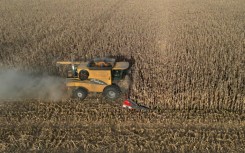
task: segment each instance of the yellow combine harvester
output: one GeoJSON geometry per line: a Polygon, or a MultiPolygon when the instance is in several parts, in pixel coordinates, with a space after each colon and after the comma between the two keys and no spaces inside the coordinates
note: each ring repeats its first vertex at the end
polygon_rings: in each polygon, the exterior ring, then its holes
{"type": "Polygon", "coordinates": [[[87,62],[81,62],[67,61],[69,62],[61,61],[57,62],[57,64],[70,65],[72,65],[72,70],[68,72],[67,78],[66,81],[66,85],[71,92],[72,96],[78,98],[82,100],[85,99],[89,92],[94,92],[101,93],[108,99],[114,100],[118,98],[119,97],[121,92],[121,88],[119,85],[121,81],[123,81],[127,73],[127,71],[129,67],[129,62],[118,62],[113,58],[95,58],[87,62]]]}

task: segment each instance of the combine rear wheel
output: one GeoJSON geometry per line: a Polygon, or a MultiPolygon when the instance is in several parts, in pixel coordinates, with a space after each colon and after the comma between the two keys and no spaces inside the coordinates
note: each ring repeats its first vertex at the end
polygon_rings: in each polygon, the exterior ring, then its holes
{"type": "Polygon", "coordinates": [[[104,89],[103,94],[103,96],[107,98],[107,99],[114,100],[120,97],[121,90],[120,89],[117,85],[112,85],[108,86],[104,89]]]}
{"type": "Polygon", "coordinates": [[[79,100],[83,100],[87,97],[88,93],[88,91],[84,88],[79,88],[75,90],[73,94],[74,98],[78,98],[79,100]]]}

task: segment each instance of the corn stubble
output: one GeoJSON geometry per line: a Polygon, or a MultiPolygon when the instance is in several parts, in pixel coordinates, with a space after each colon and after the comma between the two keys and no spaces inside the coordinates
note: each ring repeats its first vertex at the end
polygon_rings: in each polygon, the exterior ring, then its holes
{"type": "Polygon", "coordinates": [[[0,34],[0,66],[28,70],[34,72],[44,72],[54,75],[66,74],[64,69],[54,67],[56,60],[69,60],[71,52],[82,58],[88,58],[110,54],[116,56],[121,55],[135,62],[131,71],[132,85],[130,91],[130,98],[137,99],[140,103],[153,108],[148,112],[129,111],[121,109],[121,99],[113,103],[100,98],[96,99],[89,97],[83,102],[68,99],[58,102],[45,102],[41,100],[28,100],[20,102],[0,102],[0,151],[7,152],[41,151],[48,152],[203,152],[244,152],[245,148],[245,116],[244,112],[245,108],[245,73],[244,66],[245,56],[244,12],[245,5],[242,0],[232,1],[201,1],[153,0],[149,1],[135,0],[131,1],[119,0],[100,1],[96,0],[87,1],[83,0],[65,0],[48,2],[42,1],[29,2],[22,0],[20,1],[0,1],[0,34]]]}

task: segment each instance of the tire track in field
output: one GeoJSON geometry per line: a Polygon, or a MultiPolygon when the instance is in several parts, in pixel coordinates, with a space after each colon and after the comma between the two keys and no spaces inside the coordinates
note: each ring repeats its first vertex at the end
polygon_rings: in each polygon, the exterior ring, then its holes
{"type": "Polygon", "coordinates": [[[118,0],[118,2],[117,3],[113,5],[103,13],[102,14],[98,16],[93,19],[92,18],[91,24],[88,24],[87,31],[93,31],[90,38],[88,37],[87,36],[87,41],[86,39],[84,44],[87,46],[82,46],[83,50],[80,54],[87,55],[91,51],[93,44],[97,43],[100,39],[102,36],[102,32],[105,28],[106,22],[107,24],[110,20],[115,14],[115,12],[119,10],[127,1],[128,0],[118,0]],[[97,29],[94,31],[92,30],[97,29]]]}

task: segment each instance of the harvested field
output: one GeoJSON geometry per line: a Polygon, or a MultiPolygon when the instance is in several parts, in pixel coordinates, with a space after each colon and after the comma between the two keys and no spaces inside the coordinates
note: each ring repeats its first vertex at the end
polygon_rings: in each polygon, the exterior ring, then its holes
{"type": "MultiPolygon", "coordinates": [[[[0,80],[6,79],[3,74],[6,69],[16,69],[42,76],[65,77],[66,68],[56,67],[56,60],[69,60],[71,53],[75,54],[77,59],[85,59],[98,56],[102,57],[109,54],[121,58],[127,58],[133,63],[131,71],[132,84],[129,97],[152,109],[148,112],[121,109],[122,98],[114,102],[107,101],[100,96],[91,95],[83,102],[66,98],[59,98],[55,100],[44,99],[45,95],[38,99],[33,99],[29,97],[20,100],[15,98],[9,99],[0,98],[0,152],[132,152],[245,152],[245,146],[245,8],[245,3],[241,0],[232,1],[214,0],[203,1],[199,0],[130,0],[109,0],[105,1],[97,0],[55,0],[51,1],[41,0],[36,1],[18,0],[0,1],[0,80]]],[[[0,91],[6,91],[6,81],[0,81],[0,91]]],[[[36,77],[26,75],[32,80],[37,80],[36,77]]],[[[44,87],[44,91],[52,91],[44,87]]]]}

